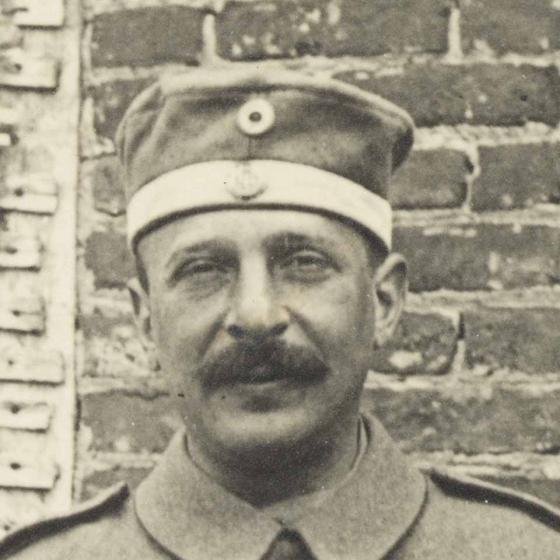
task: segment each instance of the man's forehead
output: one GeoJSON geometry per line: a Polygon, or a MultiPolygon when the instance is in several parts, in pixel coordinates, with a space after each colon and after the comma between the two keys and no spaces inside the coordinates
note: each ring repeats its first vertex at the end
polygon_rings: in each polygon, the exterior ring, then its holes
{"type": "Polygon", "coordinates": [[[228,209],[178,217],[154,229],[141,239],[138,248],[139,253],[144,256],[155,251],[161,256],[183,251],[194,251],[206,249],[246,246],[257,246],[270,249],[306,243],[325,245],[339,244],[345,246],[355,243],[366,243],[362,236],[356,229],[334,217],[311,212],[277,208],[273,209],[228,209]]]}

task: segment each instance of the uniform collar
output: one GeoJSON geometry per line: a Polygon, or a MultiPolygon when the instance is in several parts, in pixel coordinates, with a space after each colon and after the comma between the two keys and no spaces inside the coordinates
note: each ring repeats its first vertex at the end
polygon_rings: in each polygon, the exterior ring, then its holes
{"type": "MultiPolygon", "coordinates": [[[[191,462],[184,445],[184,431],[176,435],[156,468],[137,490],[135,501],[137,514],[146,531],[165,549],[182,559],[197,560],[212,558],[227,558],[233,560],[260,560],[282,528],[278,522],[230,493],[209,478],[191,462]]],[[[332,560],[344,558],[376,560],[389,552],[411,527],[421,511],[425,496],[425,482],[423,476],[409,464],[379,422],[366,416],[366,427],[369,432],[369,447],[353,475],[345,480],[328,498],[311,505],[304,515],[290,527],[299,532],[318,560],[332,560]]]]}

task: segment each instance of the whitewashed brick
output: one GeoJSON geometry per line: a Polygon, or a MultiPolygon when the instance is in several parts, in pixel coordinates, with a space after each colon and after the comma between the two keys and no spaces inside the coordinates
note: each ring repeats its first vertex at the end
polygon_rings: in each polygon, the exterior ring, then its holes
{"type": "Polygon", "coordinates": [[[64,381],[64,364],[62,356],[58,352],[50,350],[36,350],[24,349],[15,345],[0,347],[0,381],[31,382],[36,383],[59,384],[64,381]]]}
{"type": "Polygon", "coordinates": [[[14,110],[0,106],[0,148],[4,147],[8,147],[14,144],[16,139],[15,132],[15,128],[18,122],[18,116],[14,110]]]}
{"type": "Polygon", "coordinates": [[[3,12],[12,15],[15,24],[22,27],[37,27],[58,28],[62,26],[64,22],[64,4],[63,0],[2,0],[3,12]]]}
{"type": "Polygon", "coordinates": [[[0,268],[35,269],[39,269],[41,265],[42,248],[40,240],[36,237],[24,236],[7,232],[0,232],[0,268]]]}
{"type": "Polygon", "coordinates": [[[44,331],[45,319],[45,313],[42,301],[38,298],[7,298],[0,301],[0,329],[12,331],[34,333],[40,333],[44,331]]]}
{"type": "Polygon", "coordinates": [[[2,54],[0,58],[0,86],[27,89],[31,89],[52,91],[57,89],[59,80],[59,63],[51,58],[31,56],[20,49],[12,49],[2,54]]]}
{"type": "Polygon", "coordinates": [[[41,214],[53,214],[57,207],[57,184],[51,179],[42,175],[23,175],[25,176],[9,177],[4,185],[0,184],[0,209],[41,214]]]}
{"type": "Polygon", "coordinates": [[[50,421],[52,414],[52,407],[48,403],[40,402],[24,402],[2,401],[0,404],[0,428],[6,428],[16,430],[36,431],[45,432],[49,427],[50,421]]]}
{"type": "Polygon", "coordinates": [[[15,488],[39,490],[49,490],[53,488],[58,474],[58,467],[53,463],[49,463],[38,457],[23,457],[16,454],[0,454],[0,487],[9,488],[15,488]]]}

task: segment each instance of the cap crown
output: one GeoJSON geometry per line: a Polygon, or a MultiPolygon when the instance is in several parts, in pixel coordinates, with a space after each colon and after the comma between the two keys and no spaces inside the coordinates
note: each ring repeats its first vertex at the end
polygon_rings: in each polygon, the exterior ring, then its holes
{"type": "Polygon", "coordinates": [[[325,170],[346,178],[385,198],[391,172],[406,158],[412,143],[412,121],[405,112],[379,97],[335,80],[319,80],[291,72],[216,69],[195,71],[185,74],[163,78],[138,97],[126,113],[117,135],[118,151],[125,170],[126,189],[128,199],[145,184],[170,171],[196,163],[219,160],[275,160],[301,164],[325,170]],[[249,113],[251,106],[261,108],[253,116],[249,113]]]}

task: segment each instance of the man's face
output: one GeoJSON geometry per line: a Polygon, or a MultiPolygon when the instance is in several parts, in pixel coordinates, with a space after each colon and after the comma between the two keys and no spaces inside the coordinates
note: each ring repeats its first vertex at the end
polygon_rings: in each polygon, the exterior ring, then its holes
{"type": "Polygon", "coordinates": [[[139,244],[139,254],[147,273],[149,292],[136,289],[135,306],[148,346],[152,346],[175,394],[183,395],[184,414],[190,433],[216,450],[239,451],[266,446],[285,449],[333,429],[356,416],[359,400],[375,339],[386,337],[396,321],[405,285],[403,261],[375,262],[365,238],[352,228],[336,220],[310,213],[284,210],[224,210],[176,219],[146,235],[139,244]]]}

